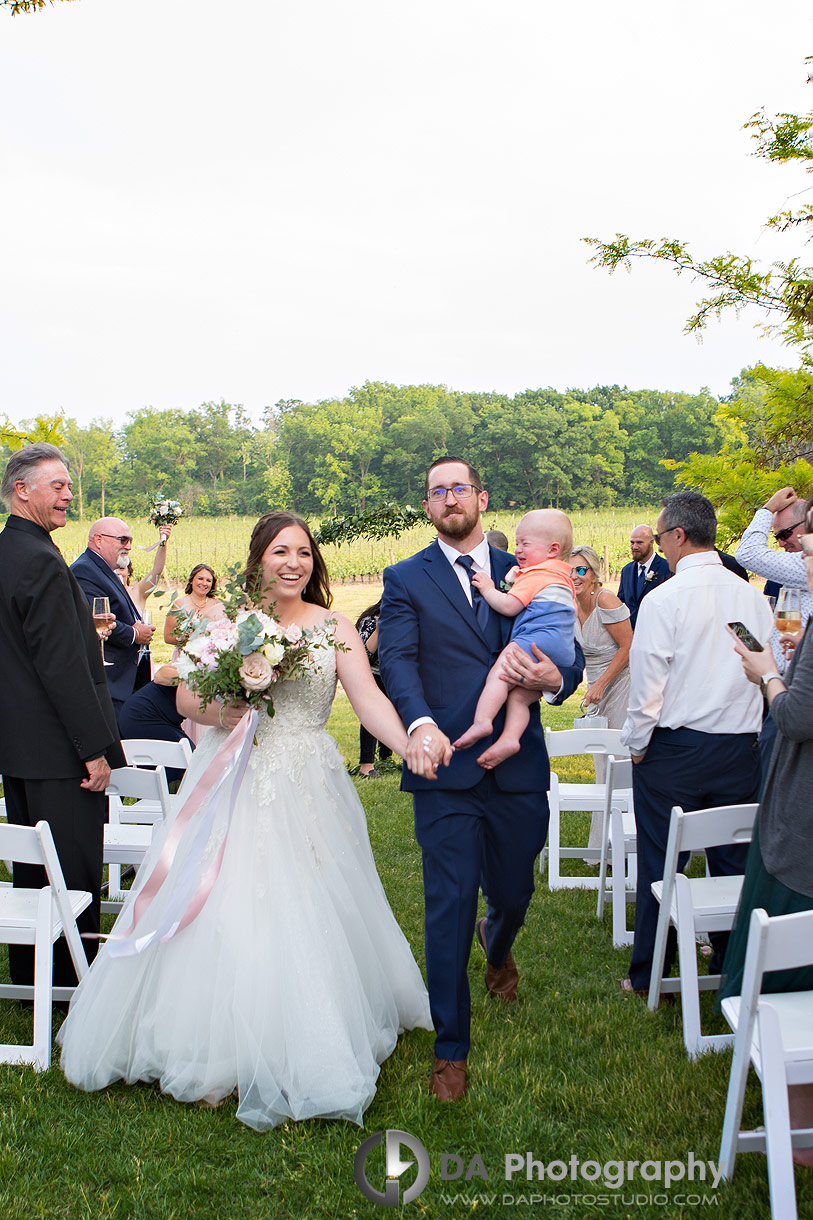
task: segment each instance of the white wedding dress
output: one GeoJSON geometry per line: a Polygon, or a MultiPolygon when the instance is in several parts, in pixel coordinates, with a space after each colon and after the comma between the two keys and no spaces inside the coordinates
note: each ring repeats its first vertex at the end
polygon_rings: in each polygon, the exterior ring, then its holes
{"type": "MultiPolygon", "coordinates": [[[[336,683],[334,650],[317,651],[317,674],[282,683],[275,693],[275,717],[260,712],[255,744],[235,804],[219,876],[200,915],[170,941],[156,941],[138,955],[114,958],[104,946],[77,991],[59,1035],[64,1075],[81,1090],[99,1090],[114,1081],[158,1081],[162,1090],[180,1101],[217,1100],[238,1092],[237,1118],[260,1131],[292,1118],[335,1117],[359,1122],[374,1095],[379,1068],[404,1028],[432,1028],[427,996],[418,967],[389,906],[374,864],[362,807],[333,738],[325,731],[336,683]]],[[[228,736],[212,728],[197,751],[183,787],[187,792],[228,736]]],[[[159,854],[169,828],[160,827],[116,928],[129,925],[133,900],[159,854]]],[[[194,829],[194,818],[184,830],[185,839],[194,829]]]]}

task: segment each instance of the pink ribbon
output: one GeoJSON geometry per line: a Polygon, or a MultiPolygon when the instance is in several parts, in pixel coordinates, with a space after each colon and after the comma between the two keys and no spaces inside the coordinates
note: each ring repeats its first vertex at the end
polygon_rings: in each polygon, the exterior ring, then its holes
{"type": "Polygon", "coordinates": [[[218,750],[191,790],[174,820],[155,864],[132,904],[132,918],[127,929],[114,929],[106,942],[110,956],[130,956],[141,952],[156,940],[167,941],[190,924],[203,909],[220,871],[236,799],[248,764],[258,717],[255,709],[251,709],[241,720],[218,750]],[[169,889],[165,907],[152,931],[138,936],[138,929],[151,909],[175,861],[189,823],[201,811],[200,824],[195,832],[189,851],[169,889]],[[212,834],[218,807],[218,797],[230,779],[231,785],[225,831],[218,851],[204,874],[197,877],[212,834]]]}

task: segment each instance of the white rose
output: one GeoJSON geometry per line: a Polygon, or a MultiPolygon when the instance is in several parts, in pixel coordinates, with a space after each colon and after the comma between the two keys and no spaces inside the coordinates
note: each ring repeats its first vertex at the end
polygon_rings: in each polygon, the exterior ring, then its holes
{"type": "Polygon", "coordinates": [[[282,660],[285,654],[284,648],[280,643],[271,641],[262,648],[262,653],[272,666],[278,665],[282,660]]]}
{"type": "Polygon", "coordinates": [[[239,671],[240,676],[244,689],[249,692],[266,690],[271,684],[273,676],[271,662],[261,653],[254,652],[245,657],[239,671]]]}
{"type": "Polygon", "coordinates": [[[181,681],[186,681],[190,674],[195,671],[196,666],[192,659],[184,652],[180,652],[174,663],[177,670],[178,676],[181,681]]]}

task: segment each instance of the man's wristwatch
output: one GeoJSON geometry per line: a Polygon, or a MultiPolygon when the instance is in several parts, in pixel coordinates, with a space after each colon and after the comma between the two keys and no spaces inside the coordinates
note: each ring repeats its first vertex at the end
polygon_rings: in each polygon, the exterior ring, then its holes
{"type": "Polygon", "coordinates": [[[782,675],[777,671],[771,671],[761,676],[760,682],[762,693],[767,696],[767,684],[774,678],[782,680],[782,675]]]}

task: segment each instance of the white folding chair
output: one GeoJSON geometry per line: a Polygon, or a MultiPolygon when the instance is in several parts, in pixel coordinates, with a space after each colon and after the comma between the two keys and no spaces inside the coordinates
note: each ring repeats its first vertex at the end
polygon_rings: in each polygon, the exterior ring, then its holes
{"type": "Polygon", "coordinates": [[[597,905],[597,918],[602,921],[607,891],[607,876],[608,862],[612,870],[610,889],[612,916],[612,935],[614,948],[632,944],[634,932],[627,927],[627,904],[634,901],[637,881],[637,841],[632,792],[632,761],[628,758],[609,758],[607,768],[607,777],[601,836],[601,851],[597,905]]]}
{"type": "Polygon", "coordinates": [[[193,752],[189,742],[185,737],[176,742],[157,739],[126,739],[121,742],[129,766],[147,767],[156,766],[186,770],[192,760],[193,752]]]}
{"type": "Polygon", "coordinates": [[[723,999],[722,1012],[734,1032],[734,1047],[718,1165],[724,1180],[733,1177],[737,1151],[761,1151],[767,1154],[771,1214],[774,1220],[797,1220],[792,1148],[813,1147],[813,1128],[790,1128],[788,1086],[813,1084],[813,990],[760,994],[764,972],[793,969],[813,964],[813,911],[769,918],[763,909],[755,909],[751,915],[741,996],[723,999]],[[764,1131],[742,1131],[740,1127],[749,1064],[754,1066],[762,1087],[764,1131]]]}
{"type": "MultiPolygon", "coordinates": [[[[160,766],[166,769],[186,770],[192,759],[192,749],[189,742],[184,738],[177,742],[166,741],[157,739],[126,739],[121,742],[129,767],[152,768],[160,766]]],[[[145,800],[139,802],[136,812],[131,805],[131,815],[128,820],[145,824],[159,821],[164,815],[158,800],[145,800]]],[[[170,806],[177,804],[172,793],[169,797],[170,806]]]]}
{"type": "Polygon", "coordinates": [[[108,866],[108,897],[102,903],[102,911],[107,912],[118,912],[125,896],[121,886],[121,866],[131,865],[138,867],[149,848],[155,823],[172,813],[164,766],[159,766],[149,770],[132,767],[113,769],[107,790],[108,800],[108,822],[104,828],[104,861],[108,866]],[[135,798],[135,804],[125,805],[123,800],[135,798]]]}
{"type": "Polygon", "coordinates": [[[33,999],[33,1040],[31,1044],[0,1044],[0,1062],[32,1065],[38,1070],[47,1070],[51,1061],[53,999],[69,1000],[75,988],[52,985],[53,945],[61,935],[65,936],[77,976],[80,980],[88,969],[86,957],[76,922],[76,917],[92,903],[92,895],[89,891],[67,890],[48,823],[41,821],[34,827],[0,824],[0,857],[26,864],[39,865],[45,869],[47,884],[42,889],[14,887],[8,882],[0,883],[0,943],[34,946],[34,985],[0,984],[0,998],[33,999]]]}
{"type": "MultiPolygon", "coordinates": [[[[599,859],[599,849],[585,847],[562,847],[561,842],[561,813],[575,811],[602,812],[605,804],[606,783],[571,783],[558,781],[558,800],[552,800],[549,793],[550,819],[547,849],[540,857],[540,872],[543,867],[543,857],[547,854],[549,889],[572,888],[596,889],[599,883],[596,877],[578,877],[562,876],[560,866],[562,859],[599,859]]],[[[545,739],[549,758],[582,755],[597,755],[630,757],[626,748],[620,744],[621,730],[605,729],[577,729],[557,731],[546,728],[545,739]]]]}
{"type": "Polygon", "coordinates": [[[652,882],[651,891],[660,904],[649,991],[648,1006],[653,1011],[657,1008],[661,992],[681,992],[684,1042],[689,1059],[710,1050],[718,1050],[731,1045],[732,1037],[728,1034],[708,1036],[701,1033],[699,990],[717,990],[720,975],[699,976],[697,968],[697,933],[722,932],[732,929],[744,878],[740,875],[690,878],[677,869],[680,854],[721,845],[750,843],[758,804],[746,804],[685,812],[678,806],[673,806],[662,881],[652,882]],[[680,975],[676,978],[662,978],[670,923],[675,925],[677,934],[680,975]]]}

